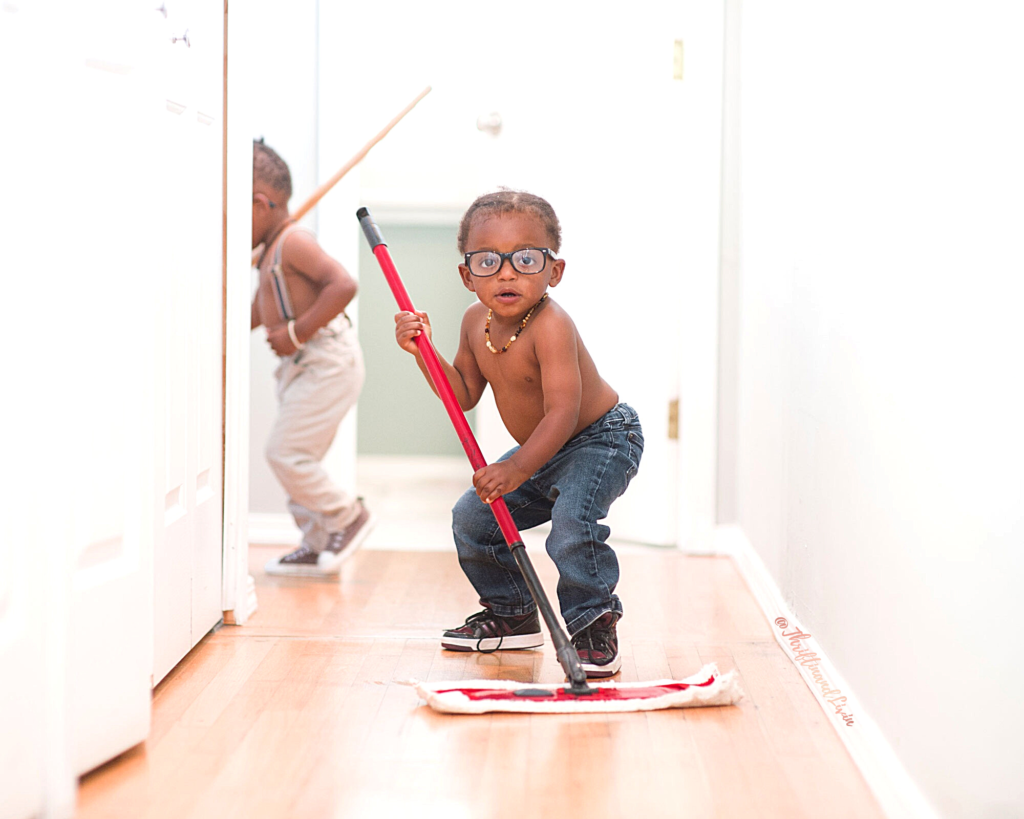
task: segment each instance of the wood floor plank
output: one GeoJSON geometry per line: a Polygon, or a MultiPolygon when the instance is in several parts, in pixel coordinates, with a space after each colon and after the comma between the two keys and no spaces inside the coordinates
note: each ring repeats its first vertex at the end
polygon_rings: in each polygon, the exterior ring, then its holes
{"type": "Polygon", "coordinates": [[[749,698],[757,704],[757,717],[772,748],[778,756],[787,758],[819,755],[808,730],[801,720],[787,693],[778,673],[778,668],[770,660],[779,654],[775,646],[768,644],[734,644],[731,648],[733,658],[742,676],[745,690],[749,698]]]}
{"type": "MultiPolygon", "coordinates": [[[[509,679],[524,682],[560,682],[565,679],[547,635],[542,649],[485,654],[441,650],[438,636],[479,608],[452,552],[363,550],[344,565],[341,578],[328,581],[269,578],[257,569],[275,550],[252,549],[261,609],[249,626],[221,628],[205,638],[154,692],[153,729],[146,743],[83,779],[78,812],[83,819],[194,819],[397,816],[496,819],[577,815],[591,819],[761,817],[881,817],[877,804],[803,679],[780,648],[731,562],[722,558],[690,558],[664,549],[623,554],[620,591],[627,612],[619,627],[623,666],[620,681],[687,677],[709,661],[738,674],[747,696],[737,707],[617,714],[452,716],[435,713],[421,702],[407,680],[509,679]]],[[[557,575],[536,533],[530,547],[546,588],[555,589],[557,575]]]]}

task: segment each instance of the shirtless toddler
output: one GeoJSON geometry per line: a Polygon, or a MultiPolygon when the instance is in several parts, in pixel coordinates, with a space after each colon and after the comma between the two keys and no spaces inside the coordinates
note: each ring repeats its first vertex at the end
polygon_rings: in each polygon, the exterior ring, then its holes
{"type": "Polygon", "coordinates": [[[304,537],[296,550],[267,562],[265,569],[270,574],[303,575],[337,574],[343,561],[357,549],[372,527],[373,518],[360,499],[352,497],[335,485],[321,463],[335,436],[339,424],[358,398],[364,379],[363,357],[356,335],[344,311],[357,292],[356,282],[338,262],[322,250],[312,233],[295,225],[287,211],[292,186],[288,165],[262,141],[254,143],[252,245],[265,247],[258,261],[259,283],[252,305],[251,329],[265,326],[269,345],[281,359],[276,373],[279,410],[265,451],[270,465],[289,497],[289,509],[304,537]]]}
{"type": "MultiPolygon", "coordinates": [[[[643,434],[636,414],[601,377],[569,315],[546,292],[562,281],[566,262],[558,257],[561,226],[547,201],[528,193],[504,190],[477,198],[464,215],[459,229],[460,272],[464,285],[479,298],[464,314],[458,350],[452,363],[440,361],[463,410],[475,407],[488,383],[503,421],[519,445],[472,476],[474,485],[453,509],[453,528],[460,564],[480,597],[484,610],[468,618],[462,626],[443,632],[442,646],[451,650],[484,650],[537,648],[543,641],[536,606],[487,504],[502,496],[519,530],[552,521],[546,549],[559,570],[558,597],[562,615],[588,677],[609,677],[620,669],[616,624],[624,609],[614,591],[620,574],[615,553],[606,541],[611,529],[600,522],[637,472],[643,448],[643,434]]],[[[396,337],[400,347],[413,355],[430,383],[414,337],[425,331],[430,338],[430,323],[426,312],[396,314],[396,337]]]]}

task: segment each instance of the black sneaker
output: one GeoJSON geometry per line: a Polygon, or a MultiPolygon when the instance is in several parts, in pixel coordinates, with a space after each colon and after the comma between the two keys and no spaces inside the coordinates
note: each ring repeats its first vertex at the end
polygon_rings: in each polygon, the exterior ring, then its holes
{"type": "Polygon", "coordinates": [[[264,569],[267,574],[285,576],[326,576],[338,574],[341,564],[359,548],[373,527],[375,520],[373,516],[363,504],[362,499],[358,499],[359,513],[355,520],[343,530],[329,534],[327,543],[322,552],[316,552],[304,544],[292,552],[267,562],[264,569]]]}
{"type": "Polygon", "coordinates": [[[360,512],[355,520],[344,529],[329,534],[328,541],[320,555],[318,565],[321,572],[325,574],[333,574],[338,572],[342,563],[360,547],[375,524],[375,518],[365,506],[361,498],[356,501],[360,512]]]}
{"type": "Polygon", "coordinates": [[[318,565],[319,554],[305,545],[300,545],[297,549],[283,556],[272,559],[265,564],[265,573],[272,575],[295,575],[318,576],[323,574],[318,565]]]}
{"type": "Polygon", "coordinates": [[[596,678],[612,676],[620,670],[621,665],[616,630],[617,615],[611,611],[606,613],[572,637],[572,643],[577,652],[583,668],[589,678],[596,678]]]}
{"type": "Polygon", "coordinates": [[[456,651],[478,651],[486,653],[498,650],[536,648],[543,645],[543,636],[540,629],[539,618],[536,611],[517,617],[502,617],[485,608],[484,610],[468,617],[463,626],[444,632],[441,643],[443,648],[456,651]]]}

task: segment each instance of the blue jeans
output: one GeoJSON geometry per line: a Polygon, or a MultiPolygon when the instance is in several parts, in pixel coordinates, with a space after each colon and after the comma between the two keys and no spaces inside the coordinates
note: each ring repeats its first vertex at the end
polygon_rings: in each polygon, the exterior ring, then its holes
{"type": "MultiPolygon", "coordinates": [[[[608,611],[622,615],[622,604],[614,593],[619,577],[618,558],[606,541],[611,529],[597,522],[607,516],[611,503],[621,495],[638,470],[644,444],[639,418],[631,407],[620,402],[602,417],[573,437],[525,483],[503,497],[518,528],[525,531],[549,520],[553,523],[545,548],[560,572],[557,592],[561,612],[570,635],[574,635],[608,611]]],[[[473,488],[464,494],[453,509],[453,531],[460,564],[484,604],[500,616],[517,616],[533,612],[535,604],[489,506],[481,501],[473,488]]],[[[518,450],[517,446],[498,460],[505,460],[518,450]]]]}

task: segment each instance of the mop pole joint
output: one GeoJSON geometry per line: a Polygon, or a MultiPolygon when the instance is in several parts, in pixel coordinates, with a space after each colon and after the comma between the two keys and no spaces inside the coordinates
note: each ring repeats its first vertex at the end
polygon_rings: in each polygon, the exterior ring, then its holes
{"type": "Polygon", "coordinates": [[[363,207],[357,211],[357,217],[372,251],[381,245],[386,245],[379,227],[369,212],[367,208],[363,207]]]}

